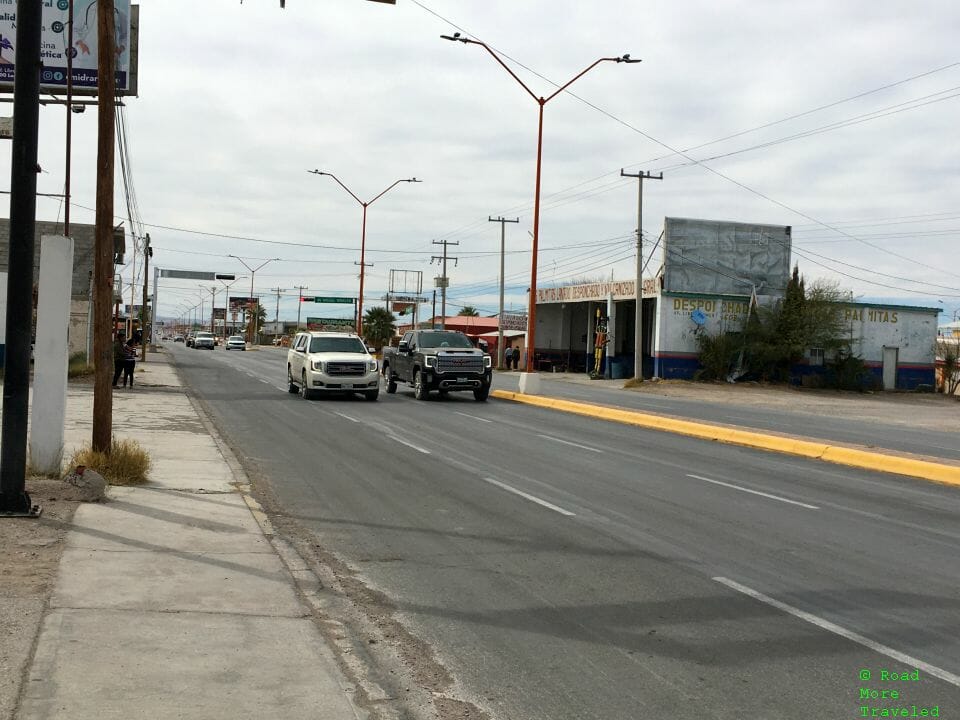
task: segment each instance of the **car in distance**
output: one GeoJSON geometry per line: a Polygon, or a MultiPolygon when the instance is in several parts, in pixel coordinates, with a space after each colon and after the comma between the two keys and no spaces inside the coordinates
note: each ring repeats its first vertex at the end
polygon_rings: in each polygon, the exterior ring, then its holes
{"type": "Polygon", "coordinates": [[[215,339],[213,334],[208,332],[197,332],[194,338],[193,345],[194,349],[205,349],[214,350],[215,346],[215,339]]]}
{"type": "Polygon", "coordinates": [[[228,337],[225,343],[225,350],[238,350],[245,351],[246,347],[246,343],[243,336],[236,335],[228,337]]]}
{"type": "Polygon", "coordinates": [[[181,335],[175,335],[173,339],[174,342],[184,342],[185,338],[181,335]]]}
{"type": "Polygon", "coordinates": [[[377,400],[379,393],[379,362],[372,356],[360,337],[352,333],[322,332],[299,332],[295,337],[287,355],[287,370],[288,392],[298,393],[305,399],[327,393],[361,393],[369,401],[377,400]]]}

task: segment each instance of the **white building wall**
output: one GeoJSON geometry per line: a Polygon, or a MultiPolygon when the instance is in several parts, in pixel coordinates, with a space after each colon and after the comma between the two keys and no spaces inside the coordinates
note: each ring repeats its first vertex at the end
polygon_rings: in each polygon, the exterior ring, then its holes
{"type": "Polygon", "coordinates": [[[899,364],[928,364],[934,362],[934,346],[937,334],[937,314],[933,311],[890,306],[857,305],[844,308],[844,319],[849,322],[854,353],[868,362],[882,362],[884,347],[899,347],[899,364]]]}

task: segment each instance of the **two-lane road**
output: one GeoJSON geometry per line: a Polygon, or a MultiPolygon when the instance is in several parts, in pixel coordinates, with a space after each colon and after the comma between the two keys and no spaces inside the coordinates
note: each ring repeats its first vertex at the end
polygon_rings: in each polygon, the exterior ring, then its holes
{"type": "Polygon", "coordinates": [[[469,394],[417,403],[406,388],[375,403],[340,398],[306,402],[286,392],[283,350],[268,349],[245,353],[205,352],[172,347],[184,379],[206,403],[227,440],[267,477],[284,511],[391,600],[402,623],[431,646],[456,680],[458,691],[499,718],[860,718],[860,707],[900,707],[890,700],[860,699],[860,689],[903,689],[907,706],[940,706],[941,718],[960,715],[960,493],[950,488],[644,430],[492,400],[477,404],[469,394]],[[921,681],[902,684],[858,680],[861,669],[920,669],[921,681]]]}

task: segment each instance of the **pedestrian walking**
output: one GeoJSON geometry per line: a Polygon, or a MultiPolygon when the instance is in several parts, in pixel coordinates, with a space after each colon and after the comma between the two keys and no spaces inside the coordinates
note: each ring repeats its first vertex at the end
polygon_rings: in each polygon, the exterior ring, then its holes
{"type": "Polygon", "coordinates": [[[513,349],[511,346],[507,346],[504,351],[504,361],[506,369],[510,371],[511,367],[513,354],[513,349]]]}
{"type": "Polygon", "coordinates": [[[520,351],[519,347],[514,347],[513,350],[512,357],[513,369],[518,370],[520,355],[520,351]]]}
{"type": "Polygon", "coordinates": [[[137,350],[132,339],[124,345],[123,380],[123,386],[127,387],[128,380],[131,389],[134,383],[134,371],[136,363],[137,350]]]}
{"type": "Polygon", "coordinates": [[[116,388],[121,375],[124,370],[124,364],[126,356],[125,349],[125,333],[121,331],[116,334],[113,346],[114,374],[112,381],[112,387],[116,388]]]}

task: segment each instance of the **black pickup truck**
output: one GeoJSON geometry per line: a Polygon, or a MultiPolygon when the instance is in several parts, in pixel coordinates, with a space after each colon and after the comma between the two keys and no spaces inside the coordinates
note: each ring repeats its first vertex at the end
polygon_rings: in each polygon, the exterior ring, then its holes
{"type": "Polygon", "coordinates": [[[486,353],[474,347],[467,336],[459,332],[440,330],[418,330],[405,333],[397,348],[385,347],[383,351],[382,370],[388,394],[395,393],[399,382],[411,384],[417,400],[426,400],[431,390],[438,390],[442,396],[451,391],[472,390],[476,401],[486,401],[490,390],[492,374],[492,358],[486,353]]]}

